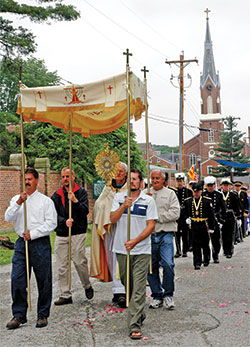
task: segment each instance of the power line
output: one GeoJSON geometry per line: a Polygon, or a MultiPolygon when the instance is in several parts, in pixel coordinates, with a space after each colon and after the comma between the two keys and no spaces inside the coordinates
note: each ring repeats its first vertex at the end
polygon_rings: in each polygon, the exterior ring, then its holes
{"type": "Polygon", "coordinates": [[[148,44],[148,43],[140,38],[136,35],[129,31],[118,23],[104,13],[93,5],[91,4],[86,0],[83,1],[92,8],[103,16],[114,24],[121,29],[126,32],[137,40],[139,41],[150,48],[158,53],[163,56],[166,57],[166,54],[148,44]]]}
{"type": "Polygon", "coordinates": [[[167,40],[166,37],[156,30],[147,22],[134,11],[129,7],[121,0],[120,0],[121,4],[126,8],[132,13],[134,14],[134,16],[138,18],[143,24],[149,28],[156,34],[167,42],[171,45],[179,50],[181,50],[182,49],[173,43],[167,40]]]}

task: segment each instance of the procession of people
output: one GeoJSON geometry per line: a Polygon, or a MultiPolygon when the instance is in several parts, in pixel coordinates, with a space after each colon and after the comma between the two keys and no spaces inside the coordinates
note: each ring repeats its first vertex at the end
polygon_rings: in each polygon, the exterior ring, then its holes
{"type": "Polygon", "coordinates": [[[175,174],[177,187],[169,187],[167,183],[168,177],[162,170],[156,169],[151,172],[151,186],[149,190],[144,189],[142,173],[137,169],[130,169],[131,193],[127,187],[127,165],[120,162],[115,178],[105,186],[94,206],[91,250],[90,275],[88,268],[88,261],[85,253],[87,218],[89,211],[87,191],[75,182],[75,173],[67,167],[61,170],[62,187],[53,194],[51,199],[37,191],[39,175],[35,169],[27,168],[25,172],[25,191],[13,197],[5,214],[5,221],[15,223],[15,230],[19,237],[16,242],[12,263],[11,286],[13,318],[7,323],[7,329],[15,329],[27,322],[27,278],[25,256],[25,243],[28,242],[30,271],[33,267],[38,287],[38,299],[36,328],[47,327],[52,299],[52,277],[50,235],[52,231],[56,232],[55,248],[57,273],[60,293],[54,304],[59,306],[73,303],[72,294],[68,281],[69,262],[73,262],[88,300],[94,298],[94,291],[89,278],[94,277],[104,282],[112,281],[112,302],[123,308],[127,307],[127,321],[130,339],[142,339],[142,324],[146,317],[144,310],[146,297],[146,282],[148,281],[152,298],[148,308],[159,309],[164,305],[169,311],[175,309],[174,296],[174,259],[193,253],[194,270],[200,270],[202,265],[207,267],[212,259],[215,264],[220,263],[221,249],[228,260],[233,256],[235,246],[250,234],[249,227],[246,223],[249,216],[249,199],[240,181],[232,182],[227,177],[220,180],[221,188],[217,190],[219,184],[214,176],[206,176],[204,182],[192,182],[192,190],[186,187],[186,178],[184,173],[175,174]],[[28,209],[27,230],[24,230],[24,202],[28,209]],[[130,216],[130,238],[127,240],[127,228],[128,212],[130,216]],[[70,218],[69,205],[71,200],[72,214],[70,218]],[[71,228],[70,247],[68,229],[71,228]],[[67,257],[71,246],[71,258],[67,257]],[[129,269],[126,261],[129,253],[129,269]]]}

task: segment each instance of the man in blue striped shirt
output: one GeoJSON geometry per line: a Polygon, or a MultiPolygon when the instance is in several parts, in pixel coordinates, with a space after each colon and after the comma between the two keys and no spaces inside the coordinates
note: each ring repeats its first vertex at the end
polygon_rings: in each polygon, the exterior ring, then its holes
{"type": "Polygon", "coordinates": [[[140,189],[142,185],[142,176],[139,170],[133,169],[131,172],[131,197],[127,196],[127,192],[116,194],[112,205],[110,217],[111,222],[116,224],[116,232],[114,241],[113,250],[116,254],[119,265],[120,275],[122,283],[126,286],[126,262],[127,252],[130,252],[130,293],[126,293],[130,299],[128,310],[128,325],[131,339],[139,339],[142,337],[141,328],[142,323],[145,318],[144,308],[146,295],[146,280],[151,251],[151,241],[150,237],[151,233],[154,229],[155,221],[158,217],[155,203],[153,198],[147,195],[140,189]],[[131,213],[130,228],[130,240],[127,240],[127,212],[129,206],[131,213]]]}

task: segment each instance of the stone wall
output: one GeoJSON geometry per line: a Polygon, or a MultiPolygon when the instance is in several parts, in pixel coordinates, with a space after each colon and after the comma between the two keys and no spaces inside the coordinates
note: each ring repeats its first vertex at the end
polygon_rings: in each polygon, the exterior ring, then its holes
{"type": "MultiPolygon", "coordinates": [[[[4,229],[13,228],[13,223],[6,223],[4,220],[4,215],[7,208],[12,197],[19,194],[21,190],[22,186],[21,163],[21,155],[15,155],[11,155],[10,162],[11,165],[7,167],[0,166],[0,229],[4,229]]],[[[39,174],[39,179],[38,190],[42,193],[50,197],[51,197],[54,192],[60,188],[61,184],[61,177],[60,173],[50,170],[50,164],[48,158],[40,158],[35,161],[35,167],[39,174]]],[[[88,191],[90,212],[87,219],[91,220],[93,208],[95,200],[93,200],[92,195],[92,184],[90,183],[85,186],[85,189],[88,191]]]]}

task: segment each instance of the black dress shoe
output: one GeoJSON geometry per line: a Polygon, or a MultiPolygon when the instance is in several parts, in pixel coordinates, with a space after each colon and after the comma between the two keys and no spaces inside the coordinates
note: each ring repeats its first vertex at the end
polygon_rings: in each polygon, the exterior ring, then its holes
{"type": "Polygon", "coordinates": [[[114,294],[112,300],[113,303],[118,303],[119,295],[121,294],[114,294]]]}
{"type": "Polygon", "coordinates": [[[177,258],[181,257],[181,253],[176,253],[174,257],[177,258]]]}
{"type": "Polygon", "coordinates": [[[87,298],[88,300],[89,298],[89,300],[93,298],[94,294],[94,291],[91,285],[88,289],[85,289],[85,294],[87,298]]]}
{"type": "Polygon", "coordinates": [[[225,255],[227,256],[225,257],[229,259],[233,257],[232,256],[231,254],[227,254],[229,255],[225,255]]]}
{"type": "Polygon", "coordinates": [[[201,266],[199,265],[195,265],[194,268],[196,270],[200,270],[201,266]]]}
{"type": "Polygon", "coordinates": [[[126,298],[125,293],[124,295],[120,295],[118,299],[118,306],[121,308],[126,308],[126,298]]]}
{"type": "Polygon", "coordinates": [[[183,253],[182,256],[183,257],[187,257],[187,253],[183,253]]]}
{"type": "Polygon", "coordinates": [[[54,302],[55,305],[62,305],[71,304],[73,303],[72,298],[73,297],[67,298],[60,297],[57,301],[54,302]]]}
{"type": "Polygon", "coordinates": [[[214,261],[215,264],[218,264],[219,263],[219,259],[217,258],[215,258],[214,261]]]}
{"type": "Polygon", "coordinates": [[[47,318],[42,316],[39,316],[37,320],[36,327],[37,328],[42,328],[47,326],[48,324],[47,318]]]}
{"type": "Polygon", "coordinates": [[[204,264],[204,267],[207,267],[209,264],[209,262],[204,262],[203,266],[204,264]]]}
{"type": "Polygon", "coordinates": [[[27,321],[26,317],[14,317],[7,323],[6,328],[9,329],[15,329],[19,327],[21,323],[22,324],[25,324],[27,321]]]}

